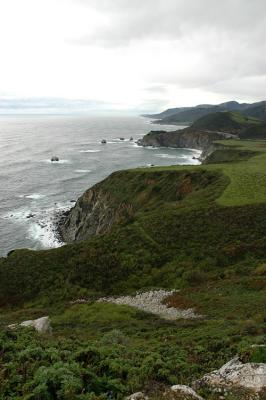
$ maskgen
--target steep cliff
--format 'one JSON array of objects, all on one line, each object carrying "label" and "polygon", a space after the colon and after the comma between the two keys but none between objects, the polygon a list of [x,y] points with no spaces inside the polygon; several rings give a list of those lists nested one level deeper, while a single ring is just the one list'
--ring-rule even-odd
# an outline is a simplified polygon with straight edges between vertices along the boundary
[{"label": "steep cliff", "polygon": [[97,185],[86,191],[81,197],[80,197],[75,205],[61,222],[59,230],[62,237],[65,242],[80,241],[95,235],[103,234],[109,230],[111,226],[120,221],[126,216],[130,215],[132,209],[131,205],[123,202],[117,203],[110,193],[104,191]]}]

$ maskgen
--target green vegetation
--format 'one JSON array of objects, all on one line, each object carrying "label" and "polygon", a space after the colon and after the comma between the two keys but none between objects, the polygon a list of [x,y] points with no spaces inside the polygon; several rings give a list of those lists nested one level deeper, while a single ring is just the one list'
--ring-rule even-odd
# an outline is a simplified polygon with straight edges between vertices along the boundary
[{"label": "green vegetation", "polygon": [[250,127],[246,129],[240,134],[240,138],[246,140],[244,139],[262,140],[266,139],[266,124],[262,124],[264,125],[259,125],[254,127]]},{"label": "green vegetation", "polygon": [[219,149],[218,147],[218,149],[214,151],[204,160],[204,164],[223,163],[235,163],[241,161],[247,160],[252,157],[258,154],[257,152],[249,150],[244,150],[237,148],[223,148]]},{"label": "green vegetation", "polygon": [[[178,383],[187,384],[213,369],[219,367],[238,352],[247,360],[265,362],[264,351],[250,345],[264,343],[265,328],[266,246],[266,142],[236,141],[222,141],[224,148],[209,156],[208,163],[197,167],[175,166],[129,170],[115,173],[98,185],[102,191],[109,193],[112,205],[124,203],[130,205],[123,219],[104,235],[48,251],[17,250],[0,262],[0,399],[100,399],[122,398],[126,395],[144,388],[151,392],[156,387]],[[193,320],[167,321],[125,306],[96,303],[97,297],[110,294],[134,293],[138,289],[162,287],[181,290],[168,301],[170,305],[183,308],[192,306],[203,318]],[[54,333],[49,336],[38,335],[29,329],[6,330],[8,324],[50,314]],[[82,297],[88,298],[90,303],[72,305],[69,301]],[[212,394],[205,394],[205,398],[213,399]]]},{"label": "green vegetation", "polygon": [[193,123],[191,127],[198,129],[202,129],[232,132],[236,131],[241,130],[246,127],[253,126],[261,123],[261,121],[253,117],[246,116],[238,112],[234,112],[230,111],[231,112],[220,112],[212,113],[202,117]]}]

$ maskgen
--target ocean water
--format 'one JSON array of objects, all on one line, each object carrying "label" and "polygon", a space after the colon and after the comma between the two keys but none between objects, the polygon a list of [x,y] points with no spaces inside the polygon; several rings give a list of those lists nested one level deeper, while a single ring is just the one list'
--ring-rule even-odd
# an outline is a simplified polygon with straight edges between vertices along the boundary
[{"label": "ocean water", "polygon": [[[151,130],[162,129],[174,130],[179,127],[153,125],[147,119],[140,117],[104,117],[66,116],[0,116],[0,147],[1,151],[0,164],[0,256],[5,255],[11,250],[17,248],[45,249],[61,245],[57,236],[55,228],[56,216],[59,210],[67,209],[74,205],[74,201],[87,189],[107,176],[114,171],[134,167],[151,165],[190,164],[199,163],[191,157],[200,154],[196,150],[180,149],[142,148],[134,142]],[[59,156],[59,162],[50,162],[53,155]],[[106,139],[107,144],[101,144],[101,139]],[[134,141],[128,140],[132,136]]]}]

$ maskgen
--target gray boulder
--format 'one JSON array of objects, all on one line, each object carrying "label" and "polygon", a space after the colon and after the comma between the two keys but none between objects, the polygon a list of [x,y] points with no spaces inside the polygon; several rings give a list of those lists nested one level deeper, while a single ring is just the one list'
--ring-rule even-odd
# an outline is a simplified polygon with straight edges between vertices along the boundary
[{"label": "gray boulder", "polygon": [[33,327],[37,332],[42,333],[51,333],[52,330],[49,316],[45,316],[34,320],[29,320],[21,322],[23,323],[17,324],[13,324],[8,326],[8,328],[12,329],[16,329],[18,326],[27,327]]},{"label": "gray boulder", "polygon": [[126,400],[148,400],[148,396],[147,396],[142,392],[138,392],[134,393],[127,397]]},{"label": "gray boulder", "polygon": [[179,394],[180,395],[184,396],[185,399],[198,400],[203,400],[203,398],[196,393],[193,389],[188,386],[184,385],[175,385],[171,387],[171,389],[172,391]]},{"label": "gray boulder", "polygon": [[263,392],[266,388],[266,363],[242,363],[237,356],[235,357],[219,369],[205,375],[199,380],[195,382],[195,388],[203,387],[207,387],[214,390],[219,392],[224,391],[226,392],[232,389],[237,388],[245,389],[251,392],[255,393],[259,393]]}]

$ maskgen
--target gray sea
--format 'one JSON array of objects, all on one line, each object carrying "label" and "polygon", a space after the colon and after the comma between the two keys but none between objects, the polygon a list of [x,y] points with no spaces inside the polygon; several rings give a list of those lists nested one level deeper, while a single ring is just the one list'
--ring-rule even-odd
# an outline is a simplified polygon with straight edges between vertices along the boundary
[{"label": "gray sea", "polygon": [[[147,119],[139,117],[40,116],[0,116],[0,125],[0,255],[5,255],[11,250],[17,248],[43,249],[60,246],[61,244],[56,234],[55,224],[58,211],[70,208],[75,200],[87,189],[107,176],[114,171],[134,167],[154,165],[187,164],[194,164],[199,162],[191,157],[200,154],[196,150],[180,149],[144,148],[137,145],[136,141],[151,130],[165,129],[170,130],[179,129],[175,126],[160,126],[152,124]],[[59,156],[59,162],[51,162],[52,155]],[[101,139],[106,139],[107,144],[101,144]],[[129,140],[132,135],[134,141]]]}]

